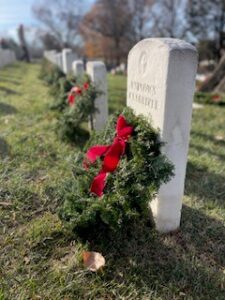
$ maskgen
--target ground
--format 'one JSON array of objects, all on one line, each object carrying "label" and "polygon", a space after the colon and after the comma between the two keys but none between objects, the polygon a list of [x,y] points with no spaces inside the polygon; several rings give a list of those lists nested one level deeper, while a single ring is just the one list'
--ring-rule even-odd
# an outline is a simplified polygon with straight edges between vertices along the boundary
[{"label": "ground", "polygon": [[[107,245],[92,245],[92,249],[102,252],[106,259],[106,266],[100,273],[90,273],[82,266],[81,253],[87,246],[75,240],[73,235],[64,228],[57,216],[57,210],[60,200],[57,193],[59,185],[71,175],[69,158],[78,148],[60,141],[55,133],[55,117],[48,104],[52,101],[48,94],[48,88],[38,78],[40,65],[16,64],[0,71],[0,233],[0,300],[49,299],[53,300],[66,299],[124,299],[128,300],[191,299],[224,299],[225,291],[225,165],[225,108],[216,106],[206,106],[202,109],[194,109],[183,210],[180,231],[166,235],[159,235],[154,229],[138,227],[127,237],[112,238]],[[125,105],[126,91],[126,78],[122,76],[109,76],[109,103],[110,113]]]}]

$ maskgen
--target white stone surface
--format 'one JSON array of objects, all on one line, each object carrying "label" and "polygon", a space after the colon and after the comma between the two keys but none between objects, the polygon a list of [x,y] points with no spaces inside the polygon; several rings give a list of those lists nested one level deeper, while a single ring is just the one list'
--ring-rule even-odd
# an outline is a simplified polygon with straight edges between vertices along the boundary
[{"label": "white stone surface", "polygon": [[7,49],[1,49],[0,47],[0,68],[1,68],[9,64],[11,64],[15,62],[16,60],[15,54],[13,50]]},{"label": "white stone surface", "polygon": [[87,73],[99,91],[101,91],[101,95],[95,100],[95,105],[97,109],[97,112],[95,113],[93,121],[94,129],[98,131],[98,130],[102,130],[105,126],[108,119],[108,102],[107,81],[107,73],[106,68],[104,63],[100,61],[95,61],[93,62],[88,62],[87,65]]},{"label": "white stone surface", "polygon": [[167,38],[153,38],[143,40],[134,46],[129,53],[128,62],[128,78],[127,105],[133,108],[136,114],[142,114],[152,121],[154,126],[160,129],[162,139],[166,144],[163,150],[166,155],[173,163],[175,167],[175,176],[171,181],[160,188],[157,198],[151,202],[151,207],[155,221],[156,227],[160,232],[167,232],[175,230],[179,227],[180,223],[181,212],[188,150],[192,111],[192,103],[195,85],[195,80],[197,65],[197,50],[190,44],[180,40]]},{"label": "white stone surface", "polygon": [[84,64],[82,60],[75,60],[74,62],[73,60],[72,67],[73,75],[77,77],[82,77],[84,73]]},{"label": "white stone surface", "polygon": [[57,53],[56,56],[56,63],[58,67],[62,70],[63,69],[62,54],[63,53]]},{"label": "white stone surface", "polygon": [[62,53],[63,69],[64,73],[67,74],[71,73],[72,71],[72,64],[75,59],[76,59],[75,55],[72,51],[71,49],[63,49]]}]

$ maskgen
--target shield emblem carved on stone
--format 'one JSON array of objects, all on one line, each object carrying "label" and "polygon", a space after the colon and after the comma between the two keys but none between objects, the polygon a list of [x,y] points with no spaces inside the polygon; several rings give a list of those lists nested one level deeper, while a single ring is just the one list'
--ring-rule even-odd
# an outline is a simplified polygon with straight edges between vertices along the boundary
[{"label": "shield emblem carved on stone", "polygon": [[147,54],[144,50],[140,55],[139,62],[138,61],[138,66],[139,74],[143,76],[145,75],[147,68]]}]

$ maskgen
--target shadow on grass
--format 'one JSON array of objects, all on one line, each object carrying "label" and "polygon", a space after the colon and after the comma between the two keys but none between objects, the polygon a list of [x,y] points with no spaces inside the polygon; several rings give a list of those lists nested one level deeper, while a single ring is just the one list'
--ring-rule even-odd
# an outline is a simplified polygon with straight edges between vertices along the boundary
[{"label": "shadow on grass", "polygon": [[[157,291],[159,296],[163,290],[164,297],[167,289],[176,294],[181,292],[196,299],[197,295],[205,299],[210,295],[219,299],[219,294],[222,298],[222,290],[218,291],[218,276],[222,276],[222,269],[225,265],[225,228],[223,224],[189,207],[183,206],[183,219],[180,231],[169,235],[160,235],[148,227],[139,225],[133,228],[131,234],[127,236],[122,235],[118,237],[114,236],[109,240],[95,246],[92,250],[100,251],[105,255],[108,262],[108,271],[106,271],[106,279],[129,285],[135,285],[137,290],[147,289],[148,293]],[[212,268],[216,268],[210,273]]]},{"label": "shadow on grass", "polygon": [[9,84],[20,85],[21,84],[19,80],[17,80],[9,78],[3,78],[1,75],[0,82],[8,83]]},{"label": "shadow on grass", "polygon": [[188,162],[187,167],[187,172],[185,188],[185,194],[189,196],[189,197],[196,196],[201,200],[209,204],[213,203],[220,206],[220,207],[225,208],[225,177],[221,174],[217,174],[211,171],[205,166],[194,164],[192,162]]},{"label": "shadow on grass", "polygon": [[[225,159],[225,155],[217,153],[218,152],[213,151],[208,148],[206,148],[203,146],[196,145],[194,144],[190,144],[190,147],[197,150],[198,151],[202,154],[208,153],[210,155],[208,156],[213,156],[219,158],[220,160],[224,160]],[[223,141],[219,141],[221,142],[220,145],[222,146],[224,142]]]},{"label": "shadow on grass", "polygon": [[4,87],[0,87],[0,92],[3,92],[7,94],[8,95],[20,95],[22,94],[18,92],[9,88]]},{"label": "shadow on grass", "polygon": [[6,115],[13,114],[17,113],[17,109],[13,106],[2,102],[0,102],[0,115]]},{"label": "shadow on grass", "polygon": [[0,158],[3,159],[10,155],[10,148],[5,140],[6,139],[4,139],[0,137]]},{"label": "shadow on grass", "polygon": [[203,138],[207,141],[209,140],[217,145],[221,145],[225,146],[225,140],[221,140],[215,139],[217,138],[213,135],[211,135],[195,131],[193,131],[190,133],[194,136],[198,136],[197,137]]},{"label": "shadow on grass", "polygon": [[[103,294],[111,299],[118,299],[109,297],[116,294],[119,300],[119,295],[123,294],[125,299],[151,299],[150,295],[154,295],[163,299],[223,299],[222,281],[223,273],[222,269],[225,264],[225,228],[221,222],[207,216],[201,212],[186,206],[183,207],[182,223],[180,231],[166,235],[161,235],[155,232],[155,230],[146,225],[140,224],[135,224],[129,233],[120,232],[117,234],[112,234],[107,239],[102,233],[99,237],[99,240],[90,246],[90,251],[97,251],[102,253],[106,259],[106,266],[102,275],[96,277],[89,273],[84,272],[82,281],[85,286],[88,282],[93,289],[93,281],[97,280],[101,287],[104,283],[105,289],[101,288],[101,294],[93,294],[100,299]],[[40,259],[40,252],[43,259],[54,256],[54,248],[68,245],[71,243],[71,236],[67,235],[63,238],[60,234],[55,232],[48,240],[38,244],[32,249]],[[76,282],[77,271],[73,269],[70,275],[70,287],[75,287],[70,290],[75,296],[79,285]],[[86,293],[90,291],[88,287],[81,287],[84,298]],[[136,297],[129,297],[130,293]]]}]

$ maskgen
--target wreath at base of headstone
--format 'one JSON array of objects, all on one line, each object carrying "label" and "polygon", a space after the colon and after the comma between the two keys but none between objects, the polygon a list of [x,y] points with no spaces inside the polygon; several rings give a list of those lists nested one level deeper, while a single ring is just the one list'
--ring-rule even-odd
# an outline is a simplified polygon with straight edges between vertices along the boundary
[{"label": "wreath at base of headstone", "polygon": [[95,104],[95,99],[101,94],[91,81],[88,76],[84,76],[84,77],[78,80],[75,79],[72,81],[67,80],[66,82],[62,83],[64,86],[64,93],[61,94],[61,102],[58,102],[58,106],[64,107],[64,108],[59,116],[57,126],[57,131],[61,139],[73,142],[79,142],[85,140],[89,137],[89,131],[87,127],[87,122],[90,122],[90,127],[92,131],[93,127],[93,115],[96,111]]},{"label": "wreath at base of headstone", "polygon": [[76,78],[73,76],[66,76],[68,77],[58,78],[60,79],[56,81],[50,86],[49,93],[53,98],[53,100],[51,104],[50,105],[50,109],[60,112],[61,112],[68,107],[68,95],[72,88],[76,85],[77,85],[77,78]]},{"label": "wreath at base of headstone", "polygon": [[66,77],[64,73],[62,72],[58,66],[56,66],[50,62],[45,59],[43,59],[41,65],[41,67],[39,75],[39,79],[43,80],[47,85],[51,86],[58,82],[59,82],[60,78],[64,78]]},{"label": "wreath at base of headstone", "polygon": [[71,177],[66,179],[60,190],[60,197],[62,204],[59,215],[66,225],[82,238],[93,239],[97,235],[119,230],[123,230],[138,221],[149,222],[150,217],[149,206],[149,202],[155,197],[160,186],[170,180],[173,175],[173,166],[161,151],[163,144],[159,138],[159,134],[143,116],[135,116],[131,109],[125,108],[121,115],[115,115],[109,121],[104,131],[98,133],[94,133],[89,141],[84,153],[78,153],[73,159]]},{"label": "wreath at base of headstone", "polygon": [[197,103],[202,104],[218,105],[221,106],[225,105],[225,96],[219,93],[213,93],[197,92],[195,95],[194,101]]}]

